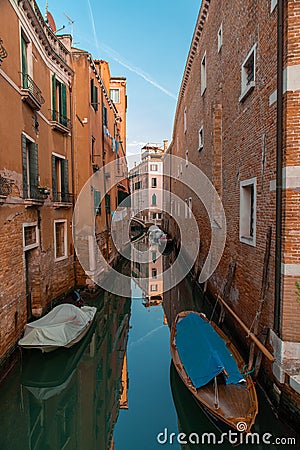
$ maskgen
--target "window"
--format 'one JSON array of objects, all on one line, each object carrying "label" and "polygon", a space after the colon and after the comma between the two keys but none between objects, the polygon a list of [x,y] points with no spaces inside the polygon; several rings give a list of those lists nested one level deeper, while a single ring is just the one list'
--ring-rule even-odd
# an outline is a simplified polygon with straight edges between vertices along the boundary
[{"label": "window", "polygon": [[152,178],[152,188],[156,188],[157,186],[157,178]]},{"label": "window", "polygon": [[103,104],[103,125],[106,127],[108,127],[108,118],[107,109]]},{"label": "window", "polygon": [[188,203],[189,211],[188,209],[189,214],[189,218],[192,218],[192,197],[189,197],[188,202]]},{"label": "window", "polygon": [[198,132],[198,142],[199,140],[198,147],[198,151],[201,151],[203,149],[204,145],[204,131],[203,126],[201,127],[200,128]]},{"label": "window", "polygon": [[185,166],[188,167],[188,158],[189,154],[187,149],[186,151],[186,155]]},{"label": "window", "polygon": [[29,83],[28,76],[31,71],[32,66],[31,61],[32,63],[31,50],[31,45],[29,41],[22,31],[21,34],[21,59],[22,81],[22,88],[27,89],[29,88]]},{"label": "window", "polygon": [[156,251],[152,251],[152,261],[155,262],[156,262],[156,258],[157,256]]},{"label": "window", "polygon": [[23,247],[24,251],[26,251],[35,248],[39,246],[39,232],[37,224],[37,222],[33,222],[35,223],[24,223],[23,226]]},{"label": "window", "polygon": [[202,59],[201,64],[201,95],[203,95],[206,89],[206,53],[205,53]]},{"label": "window", "polygon": [[34,143],[34,141],[29,139],[26,134],[22,134],[22,157],[23,179],[23,197],[26,199],[40,199],[38,188],[38,145]]},{"label": "window", "polygon": [[67,257],[67,221],[65,220],[56,220],[58,221],[54,221],[54,257],[56,261],[64,259]]},{"label": "window", "polygon": [[98,109],[98,88],[94,83],[94,79],[91,79],[90,83],[91,97],[91,105],[96,112]]},{"label": "window", "polygon": [[219,29],[218,32],[218,52],[220,52],[222,47],[223,41],[222,26],[222,24],[221,24]]},{"label": "window", "polygon": [[137,181],[139,182],[136,182],[134,188],[135,186],[135,190],[137,190],[141,189],[141,181]]},{"label": "window", "polygon": [[189,218],[188,217],[188,199],[185,199],[185,219]]},{"label": "window", "polygon": [[120,103],[120,89],[110,89],[110,96],[111,100],[115,103]]},{"label": "window", "polygon": [[157,292],[158,290],[158,285],[156,284],[154,285],[150,285],[150,291],[153,292]]},{"label": "window", "polygon": [[157,202],[156,194],[153,194],[152,197],[152,206],[156,206]]},{"label": "window", "polygon": [[70,126],[69,125],[69,121],[67,117],[67,110],[66,89],[66,85],[57,80],[55,73],[52,76],[52,121],[57,122],[66,127]]},{"label": "window", "polygon": [[156,164],[151,164],[150,167],[150,171],[157,171],[158,169],[158,165]]},{"label": "window", "polygon": [[52,153],[52,196],[53,202],[69,202],[70,200],[69,188],[68,179],[68,160],[61,156]]},{"label": "window", "polygon": [[94,211],[95,215],[100,215],[101,213],[101,192],[95,189],[94,190]]},{"label": "window", "polygon": [[256,244],[256,177],[251,179],[242,181],[240,184],[240,241],[250,245],[255,246]]},{"label": "window", "polygon": [[156,279],[157,277],[157,269],[153,268],[152,268],[152,278]]},{"label": "window", "polygon": [[184,111],[184,133],[188,132],[187,131],[187,109],[185,106]]},{"label": "window", "polygon": [[105,197],[105,201],[107,214],[111,214],[111,205],[110,194],[106,194]]},{"label": "window", "polygon": [[92,164],[94,163],[95,149],[95,144],[96,138],[95,140],[94,136],[92,136],[91,145],[91,154]]},{"label": "window", "polygon": [[242,65],[241,72],[241,94],[239,98],[240,102],[244,100],[250,92],[254,89],[255,85],[255,80],[256,58],[256,43],[250,51],[247,56]]},{"label": "window", "polygon": [[156,218],[156,213],[153,213],[152,216],[153,220],[157,219]]}]

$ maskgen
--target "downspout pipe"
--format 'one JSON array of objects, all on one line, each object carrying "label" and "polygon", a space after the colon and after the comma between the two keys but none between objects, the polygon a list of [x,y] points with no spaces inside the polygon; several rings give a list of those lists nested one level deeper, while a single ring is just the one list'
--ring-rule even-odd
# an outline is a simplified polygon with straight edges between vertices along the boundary
[{"label": "downspout pipe", "polygon": [[283,58],[284,36],[284,0],[278,0],[277,9],[277,65],[277,134],[276,157],[276,232],[275,255],[275,291],[274,314],[274,330],[280,338],[281,332],[281,303],[282,285],[281,281],[282,243],[282,215],[283,211],[282,202],[282,186],[283,154]]},{"label": "downspout pipe", "polygon": [[[74,134],[75,130],[74,122],[73,99],[73,89],[71,84],[69,89],[70,95],[70,109],[71,131],[71,174],[72,192],[72,196],[73,214],[74,212],[76,199],[75,198],[75,154],[74,156],[75,148],[75,138]],[[73,246],[73,263],[74,269],[73,267],[74,275],[74,281],[75,287],[77,284],[77,280],[76,259],[76,255],[75,246]],[[75,231],[73,228],[73,236],[75,236]],[[72,222],[73,226],[74,228],[73,220]]]}]

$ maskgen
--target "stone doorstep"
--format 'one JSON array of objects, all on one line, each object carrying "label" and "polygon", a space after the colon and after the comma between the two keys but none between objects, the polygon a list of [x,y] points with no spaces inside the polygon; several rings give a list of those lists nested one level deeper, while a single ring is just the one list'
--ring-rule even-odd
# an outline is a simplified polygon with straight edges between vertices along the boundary
[{"label": "stone doorstep", "polygon": [[270,330],[270,343],[273,348],[274,352],[275,361],[272,365],[272,371],[274,376],[281,384],[285,384],[285,376],[287,375],[289,380],[289,384],[292,389],[300,395],[300,368],[299,364],[300,348],[300,343],[294,342],[289,342],[283,341],[275,334],[273,330]]},{"label": "stone doorstep", "polygon": [[293,375],[289,377],[289,383],[292,389],[295,390],[300,396],[300,374],[298,375]]}]

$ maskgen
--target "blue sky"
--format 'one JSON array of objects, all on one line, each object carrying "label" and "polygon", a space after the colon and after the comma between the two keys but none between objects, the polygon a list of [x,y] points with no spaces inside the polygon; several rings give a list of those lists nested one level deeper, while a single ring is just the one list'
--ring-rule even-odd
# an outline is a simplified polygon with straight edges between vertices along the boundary
[{"label": "blue sky", "polygon": [[[162,143],[163,139],[171,139],[177,97],[193,32],[201,2],[201,0],[153,0],[149,1],[125,0],[106,1],[88,0],[77,1],[71,0],[49,0],[49,10],[53,15],[58,29],[65,24],[64,32],[71,32],[71,27],[64,13],[74,20],[73,31],[74,29],[73,41],[76,47],[87,50],[92,54],[94,59],[104,59],[110,62],[111,76],[125,76],[127,80],[128,108],[127,123],[127,155],[140,153],[141,146],[147,142]],[[46,0],[38,0],[38,4],[43,14],[45,10]]]}]

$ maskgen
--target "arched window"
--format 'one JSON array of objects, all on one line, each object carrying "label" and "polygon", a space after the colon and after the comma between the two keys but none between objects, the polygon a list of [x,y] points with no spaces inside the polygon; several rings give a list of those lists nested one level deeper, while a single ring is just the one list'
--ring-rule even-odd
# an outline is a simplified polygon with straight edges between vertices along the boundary
[{"label": "arched window", "polygon": [[153,194],[152,197],[152,206],[156,206],[157,202],[156,204],[156,194]]}]

